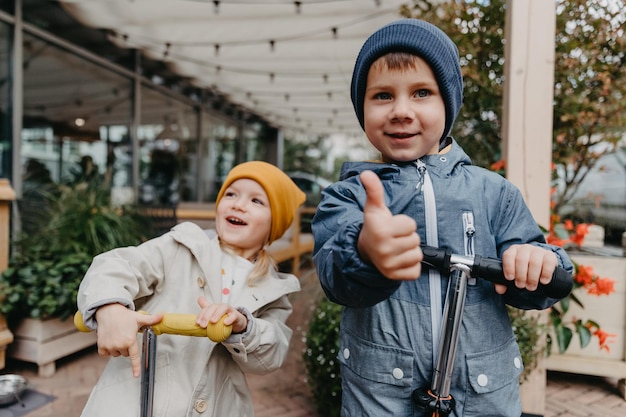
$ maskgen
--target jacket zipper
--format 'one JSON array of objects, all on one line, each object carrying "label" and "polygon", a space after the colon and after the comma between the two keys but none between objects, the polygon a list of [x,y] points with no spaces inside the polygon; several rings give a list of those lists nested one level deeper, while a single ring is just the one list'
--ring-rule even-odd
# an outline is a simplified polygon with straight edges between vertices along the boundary
[{"label": "jacket zipper", "polygon": [[416,188],[416,192],[418,193],[422,192],[425,180],[426,172],[426,167],[424,163],[420,160],[418,160],[417,163],[417,169],[419,176],[418,183],[417,181]]},{"label": "jacket zipper", "polygon": [[[473,257],[475,255],[474,248],[474,238],[475,232],[473,212],[464,212],[462,216],[463,220],[464,230],[464,245],[465,255]],[[477,279],[471,276],[468,280],[468,285],[475,285]]]},{"label": "jacket zipper", "polygon": [[[426,245],[438,247],[438,234],[436,210],[436,204],[433,186],[424,162],[417,159],[417,169],[419,176],[419,180],[416,186],[416,192],[423,192],[425,215],[425,225]],[[437,361],[439,346],[439,342],[442,325],[443,315],[443,308],[441,282],[441,277],[439,271],[433,268],[428,269],[429,277],[429,289],[431,304],[431,326],[433,338],[433,348],[432,353],[433,365]]]}]

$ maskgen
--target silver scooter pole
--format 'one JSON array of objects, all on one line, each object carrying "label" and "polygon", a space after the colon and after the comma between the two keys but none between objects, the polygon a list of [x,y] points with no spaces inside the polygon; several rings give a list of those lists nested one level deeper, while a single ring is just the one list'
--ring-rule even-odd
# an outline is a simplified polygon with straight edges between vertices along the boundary
[{"label": "silver scooter pole", "polygon": [[[447,416],[453,412],[456,403],[450,392],[451,382],[467,290],[468,281],[469,277],[479,277],[493,282],[510,286],[514,284],[504,278],[501,261],[497,259],[458,255],[444,249],[427,246],[421,246],[424,257],[423,263],[429,266],[437,268],[450,274],[444,309],[444,320],[440,339],[438,355],[431,387],[417,389],[411,394],[418,411],[429,417],[440,417]],[[539,287],[550,297],[559,299],[567,296],[572,291],[573,280],[570,274],[562,268],[558,267],[553,274],[552,280],[548,285]]]}]

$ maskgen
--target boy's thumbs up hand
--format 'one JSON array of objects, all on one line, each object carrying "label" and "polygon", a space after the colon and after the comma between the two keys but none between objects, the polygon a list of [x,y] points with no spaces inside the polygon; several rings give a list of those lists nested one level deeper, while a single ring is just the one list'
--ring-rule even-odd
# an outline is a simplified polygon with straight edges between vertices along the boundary
[{"label": "boy's thumbs up hand", "polygon": [[385,204],[383,185],[377,175],[370,171],[364,171],[360,177],[367,195],[367,199],[364,208],[364,223],[356,245],[361,257],[366,261],[371,263],[387,278],[397,280],[410,280],[417,279],[421,272],[421,263],[423,256],[420,247],[420,238],[416,231],[417,227],[416,222],[411,218],[403,214],[393,215]]}]

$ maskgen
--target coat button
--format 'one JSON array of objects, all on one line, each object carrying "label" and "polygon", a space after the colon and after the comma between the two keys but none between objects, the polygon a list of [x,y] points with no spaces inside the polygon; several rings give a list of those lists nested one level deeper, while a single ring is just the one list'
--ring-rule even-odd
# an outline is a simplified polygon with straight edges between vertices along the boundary
[{"label": "coat button", "polygon": [[394,368],[392,371],[392,373],[393,377],[397,380],[401,380],[402,379],[404,375],[402,370],[399,368]]},{"label": "coat button", "polygon": [[348,348],[345,348],[343,351],[343,355],[344,359],[348,359],[350,356],[350,352]]},{"label": "coat button", "polygon": [[519,357],[515,357],[514,360],[514,364],[515,368],[520,369],[522,365],[522,362],[520,358]]},{"label": "coat button", "polygon": [[204,288],[205,286],[205,281],[203,277],[201,276],[200,275],[197,279],[197,283],[200,288]]},{"label": "coat button", "polygon": [[208,407],[208,405],[206,401],[204,400],[196,400],[194,409],[199,413],[202,413],[206,411]]},{"label": "coat button", "polygon": [[483,374],[479,374],[477,378],[477,382],[479,386],[483,387],[487,386],[488,382],[488,378],[487,375]]}]

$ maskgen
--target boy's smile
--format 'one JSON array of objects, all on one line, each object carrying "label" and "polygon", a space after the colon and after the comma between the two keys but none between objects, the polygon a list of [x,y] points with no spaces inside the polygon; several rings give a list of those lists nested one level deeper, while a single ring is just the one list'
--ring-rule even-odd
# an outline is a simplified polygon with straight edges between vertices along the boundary
[{"label": "boy's smile", "polygon": [[427,154],[438,153],[439,143],[445,129],[445,106],[434,75],[428,64],[420,58],[415,57],[413,64],[404,68],[389,69],[383,57],[374,62],[369,71],[364,101],[364,129],[369,141],[381,154],[384,162],[402,162],[415,160]]}]

